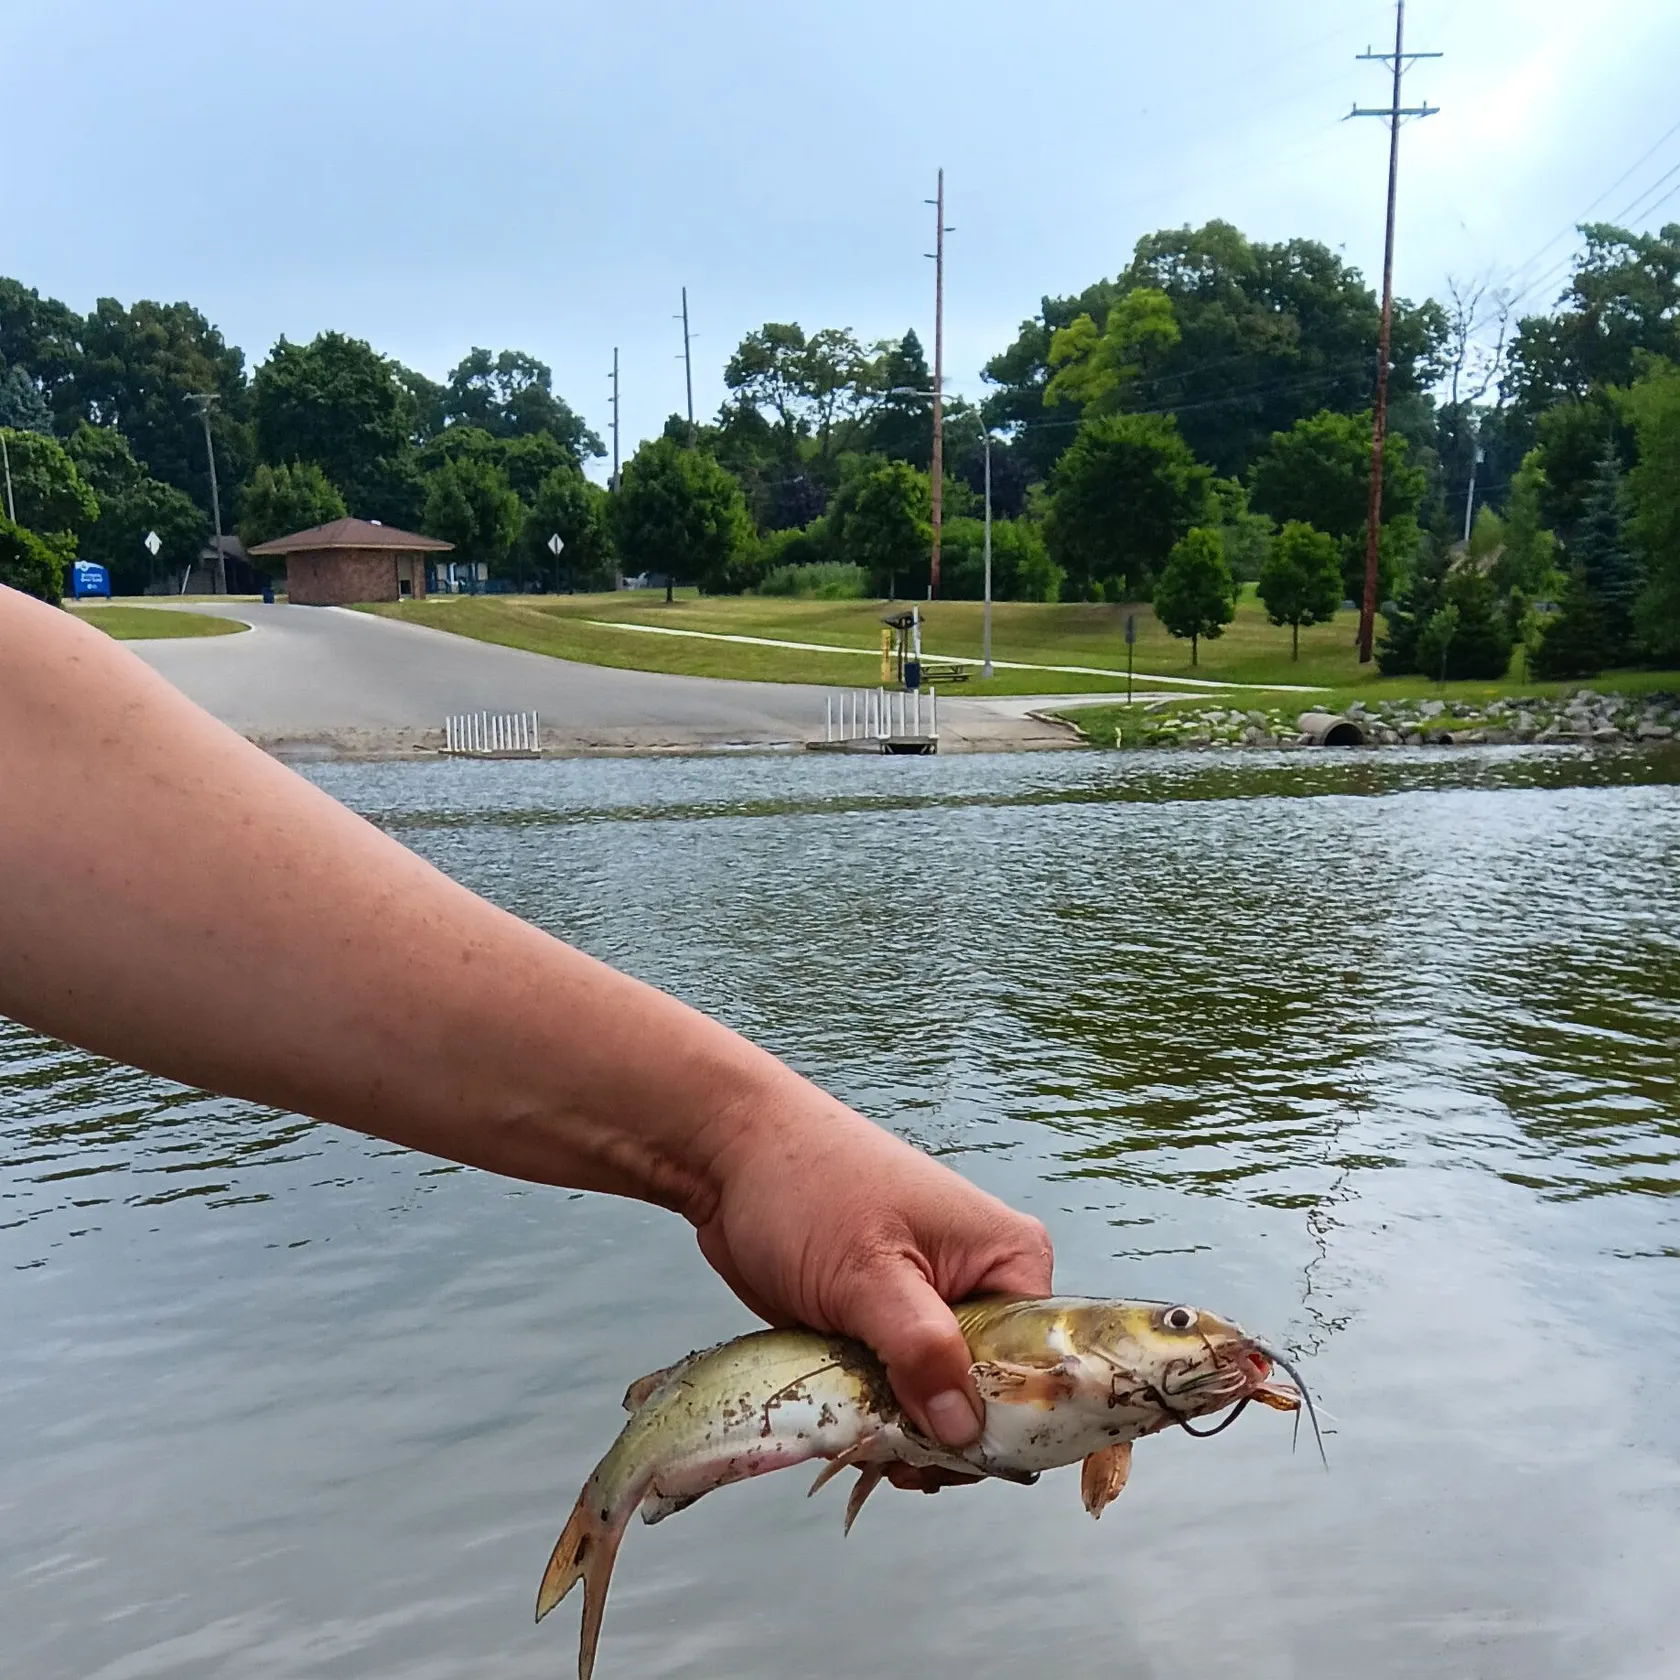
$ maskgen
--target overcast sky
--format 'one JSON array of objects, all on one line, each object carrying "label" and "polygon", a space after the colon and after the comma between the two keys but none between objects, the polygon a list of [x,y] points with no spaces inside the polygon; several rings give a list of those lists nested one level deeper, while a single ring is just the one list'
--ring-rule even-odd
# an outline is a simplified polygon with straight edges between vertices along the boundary
[{"label": "overcast sky", "polygon": [[[931,195],[937,166],[947,175],[947,373],[954,389],[977,392],[979,368],[1048,292],[1071,292],[1122,267],[1140,233],[1223,216],[1256,238],[1317,237],[1378,278],[1387,133],[1380,121],[1340,122],[1351,102],[1385,103],[1384,70],[1353,55],[1392,42],[1393,6],[1381,0],[1196,0],[1191,4],[973,0],[621,0],[584,7],[569,0],[81,0],[76,6],[4,0],[0,81],[10,154],[0,184],[0,270],[84,310],[100,295],[192,300],[257,364],[274,341],[338,327],[438,378],[473,344],[528,349],[553,365],[557,389],[604,434],[611,348],[621,347],[625,454],[683,404],[678,288],[690,289],[697,415],[716,411],[724,359],[743,333],[766,319],[851,327],[868,341],[915,327],[932,349]],[[1403,134],[1397,288],[1415,298],[1488,267],[1536,280],[1569,252],[1561,234],[1603,194],[1595,218],[1652,200],[1637,226],[1680,217],[1679,148],[1677,0],[1411,0],[1407,45],[1446,53],[1413,69],[1406,91],[1443,109]]]}]

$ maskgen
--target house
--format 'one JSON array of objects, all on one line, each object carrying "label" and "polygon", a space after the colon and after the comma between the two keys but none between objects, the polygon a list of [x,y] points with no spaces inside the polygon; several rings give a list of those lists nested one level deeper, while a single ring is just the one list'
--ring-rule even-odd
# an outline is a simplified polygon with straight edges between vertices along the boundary
[{"label": "house", "polygon": [[277,559],[285,561],[287,597],[292,604],[333,605],[418,598],[426,594],[426,556],[452,551],[453,544],[371,521],[347,517],[257,545],[249,551],[254,560]]}]

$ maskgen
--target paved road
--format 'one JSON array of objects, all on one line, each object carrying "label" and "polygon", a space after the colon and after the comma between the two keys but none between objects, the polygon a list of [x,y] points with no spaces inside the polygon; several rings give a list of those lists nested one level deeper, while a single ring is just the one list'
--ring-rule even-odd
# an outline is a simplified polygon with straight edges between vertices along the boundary
[{"label": "paved road", "polygon": [[[577,664],[344,609],[196,601],[189,610],[240,619],[253,627],[237,636],[131,642],[130,648],[202,706],[247,736],[278,751],[378,754],[438,746],[445,715],[476,710],[539,712],[545,744],[557,750],[602,751],[785,745],[821,738],[828,689],[812,686],[722,681]],[[1027,717],[1023,703],[940,699],[941,749],[987,750],[1068,745],[1069,732]]]}]

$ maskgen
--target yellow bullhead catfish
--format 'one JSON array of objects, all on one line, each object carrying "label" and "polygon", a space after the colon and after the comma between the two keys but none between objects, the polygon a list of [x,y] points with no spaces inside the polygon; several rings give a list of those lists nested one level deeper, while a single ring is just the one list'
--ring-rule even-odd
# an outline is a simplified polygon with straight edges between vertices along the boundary
[{"label": "yellow bullhead catfish", "polygon": [[811,1492],[846,1467],[860,1471],[846,1510],[846,1530],[880,1480],[922,1491],[994,1477],[1030,1484],[1044,1471],[1082,1461],[1082,1496],[1095,1517],[1126,1485],[1132,1441],[1178,1424],[1200,1435],[1217,1431],[1191,1429],[1191,1420],[1255,1400],[1285,1411],[1299,1408],[1306,1391],[1274,1380],[1272,1367],[1288,1363],[1228,1321],[1191,1306],[1139,1301],[994,1296],[954,1308],[972,1355],[972,1374],[985,1408],[979,1440],[957,1452],[923,1435],[898,1405],[881,1363],[859,1342],[802,1330],[762,1330],[707,1350],[632,1383],[623,1403],[632,1416],[585,1485],[547,1566],[536,1603],[539,1622],[582,1578],[585,1594],[579,1657],[579,1680],[590,1680],[614,1557],[633,1510],[655,1524],[721,1486],[811,1460],[827,1460]]}]

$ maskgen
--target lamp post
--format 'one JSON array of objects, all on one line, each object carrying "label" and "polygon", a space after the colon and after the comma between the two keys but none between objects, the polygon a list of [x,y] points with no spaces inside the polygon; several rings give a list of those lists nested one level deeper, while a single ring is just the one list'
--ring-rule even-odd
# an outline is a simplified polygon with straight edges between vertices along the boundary
[{"label": "lamp post", "polygon": [[[994,675],[992,656],[992,554],[991,428],[976,414],[984,450],[984,569],[982,659],[982,678],[989,681]],[[895,387],[884,391],[887,397],[904,396],[931,400],[936,393],[905,387]]]}]

